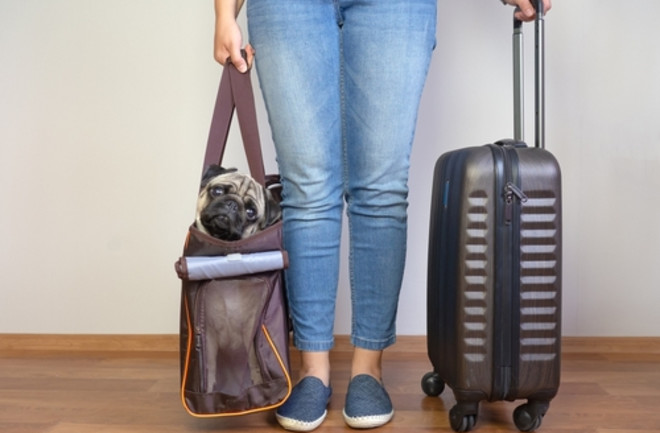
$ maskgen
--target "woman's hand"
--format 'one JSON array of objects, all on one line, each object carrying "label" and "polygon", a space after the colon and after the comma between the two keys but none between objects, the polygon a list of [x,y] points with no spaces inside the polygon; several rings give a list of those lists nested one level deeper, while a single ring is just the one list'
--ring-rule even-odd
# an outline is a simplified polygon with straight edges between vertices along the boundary
[{"label": "woman's hand", "polygon": [[[507,4],[515,6],[520,10],[515,13],[516,18],[522,21],[530,21],[534,20],[536,15],[535,8],[533,4],[530,0],[502,0]],[[543,0],[544,6],[544,13],[547,13],[551,9],[552,5],[551,0]]]},{"label": "woman's hand", "polygon": [[245,48],[247,55],[247,61],[241,56],[241,49],[243,46],[242,32],[236,20],[236,17],[243,1],[229,0],[215,0],[215,14],[214,57],[216,61],[225,66],[228,59],[241,72],[245,72],[251,67],[254,56],[254,49],[248,44]]}]

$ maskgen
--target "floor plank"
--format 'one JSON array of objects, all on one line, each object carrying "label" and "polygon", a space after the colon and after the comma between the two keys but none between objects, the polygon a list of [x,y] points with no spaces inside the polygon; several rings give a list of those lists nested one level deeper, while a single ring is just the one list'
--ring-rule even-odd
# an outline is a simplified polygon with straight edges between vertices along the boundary
[{"label": "floor plank", "polygon": [[[78,433],[265,432],[280,431],[271,412],[241,417],[203,420],[191,417],[182,408],[178,393],[179,369],[176,336],[131,336],[123,343],[121,336],[69,336],[0,336],[0,431],[4,433]],[[562,359],[562,384],[539,431],[549,433],[660,433],[660,355],[658,339],[581,339],[577,342],[567,338]],[[424,337],[401,337],[398,342],[384,357],[385,381],[396,410],[394,421],[377,431],[433,432],[450,430],[447,414],[455,399],[448,389],[438,398],[424,396],[420,386],[421,377],[432,368],[426,355],[426,343]],[[334,391],[327,419],[318,432],[348,432],[341,415],[350,366],[350,345],[342,336],[331,356],[334,369],[332,383]],[[519,402],[482,403],[475,433],[517,432],[510,415]],[[299,366],[295,352],[292,357],[293,374]]]}]

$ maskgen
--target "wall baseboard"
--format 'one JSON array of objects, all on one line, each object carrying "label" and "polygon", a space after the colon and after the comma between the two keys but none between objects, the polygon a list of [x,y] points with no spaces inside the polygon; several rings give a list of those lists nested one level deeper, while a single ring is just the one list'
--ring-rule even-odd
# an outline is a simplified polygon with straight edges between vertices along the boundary
[{"label": "wall baseboard", "polygon": [[[99,351],[130,352],[178,352],[179,348],[178,334],[124,335],[88,334],[0,334],[0,351],[4,352],[19,351],[66,351],[70,352]],[[660,337],[562,337],[562,352],[569,353],[660,353]],[[388,350],[392,352],[413,353],[426,353],[426,336],[408,336],[397,337],[397,343]],[[345,335],[337,335],[334,351],[351,351],[349,337]]]},{"label": "wall baseboard", "polygon": [[152,334],[146,335],[116,334],[0,334],[0,351],[64,351],[75,352],[96,351],[135,352],[161,352],[178,351],[178,334]]}]

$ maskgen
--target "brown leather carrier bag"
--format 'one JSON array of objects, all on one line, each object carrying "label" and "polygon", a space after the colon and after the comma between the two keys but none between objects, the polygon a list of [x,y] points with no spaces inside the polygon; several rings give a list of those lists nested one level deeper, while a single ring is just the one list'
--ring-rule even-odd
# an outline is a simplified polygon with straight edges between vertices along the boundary
[{"label": "brown leather carrier bag", "polygon": [[[180,330],[181,396],[184,409],[196,418],[242,415],[275,408],[283,403],[291,392],[288,349],[289,325],[284,292],[282,272],[287,265],[287,257],[282,245],[282,225],[281,221],[248,238],[235,241],[223,241],[199,231],[193,222],[188,231],[182,257],[174,264],[182,283]],[[203,172],[209,165],[221,163],[234,110],[236,112],[252,177],[279,197],[278,175],[265,176],[250,73],[241,74],[229,63],[223,71],[208,139]],[[258,266],[241,266],[241,263],[257,263]],[[210,271],[203,266],[215,262]],[[222,267],[229,262],[230,268]]]}]

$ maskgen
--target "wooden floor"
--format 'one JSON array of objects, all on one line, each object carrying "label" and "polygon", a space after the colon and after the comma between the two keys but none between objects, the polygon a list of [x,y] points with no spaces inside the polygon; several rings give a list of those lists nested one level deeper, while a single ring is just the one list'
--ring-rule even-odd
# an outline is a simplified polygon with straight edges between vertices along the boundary
[{"label": "wooden floor", "polygon": [[[0,335],[0,433],[65,433],[274,432],[281,431],[270,413],[228,419],[200,420],[188,415],[182,408],[178,394],[179,375],[176,336],[54,336]],[[640,433],[660,432],[660,338],[630,339],[565,338],[563,351],[562,384],[539,431],[549,433],[555,432]],[[400,337],[399,342],[385,354],[385,382],[393,400],[396,412],[393,422],[375,431],[430,432],[451,431],[446,414],[455,401],[448,390],[438,398],[426,397],[420,389],[420,378],[431,368],[426,356],[424,337]],[[332,353],[334,370],[332,381],[334,390],[328,418],[317,432],[341,432],[352,431],[342,423],[341,412],[347,381],[350,352],[345,338],[338,338],[337,349]],[[510,415],[518,403],[482,403],[475,433],[517,432]]]}]

